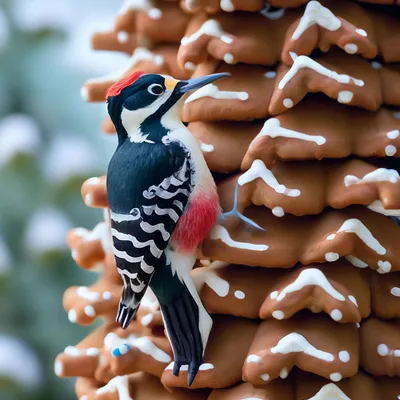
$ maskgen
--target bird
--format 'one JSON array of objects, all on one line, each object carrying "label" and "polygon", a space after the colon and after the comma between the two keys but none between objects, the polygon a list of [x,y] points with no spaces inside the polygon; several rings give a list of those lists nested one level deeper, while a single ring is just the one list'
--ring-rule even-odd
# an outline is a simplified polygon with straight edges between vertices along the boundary
[{"label": "bird", "polygon": [[177,80],[168,75],[148,74],[138,71],[111,86],[106,95],[108,113],[116,129],[118,141],[116,149],[109,163],[106,179],[114,253],[118,272],[122,278],[123,286],[116,319],[123,329],[127,328],[132,320],[148,287],[152,290],[158,299],[167,335],[172,347],[174,358],[173,374],[179,376],[181,365],[188,365],[188,386],[192,385],[202,363],[213,321],[203,306],[190,273],[196,261],[197,248],[215,225],[221,213],[215,182],[203,156],[199,143],[182,121],[180,116],[185,94],[228,76],[228,73],[217,73],[187,80]]}]

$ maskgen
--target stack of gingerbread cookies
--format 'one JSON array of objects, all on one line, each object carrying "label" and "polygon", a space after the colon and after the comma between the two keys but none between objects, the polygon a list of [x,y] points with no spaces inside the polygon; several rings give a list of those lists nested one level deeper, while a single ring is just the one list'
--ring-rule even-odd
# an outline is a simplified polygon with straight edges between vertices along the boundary
[{"label": "stack of gingerbread cookies", "polygon": [[[104,209],[105,219],[91,231],[81,228],[71,230],[68,240],[74,259],[81,267],[101,274],[93,286],[68,288],[63,299],[70,321],[86,325],[101,317],[104,323],[76,346],[69,346],[56,358],[55,371],[61,377],[79,377],[75,389],[80,400],[207,400],[395,400],[400,398],[400,258],[400,225],[400,175],[393,167],[400,156],[400,18],[398,1],[353,1],[261,0],[125,0],[115,21],[114,30],[93,35],[94,49],[127,52],[127,62],[118,72],[86,82],[81,91],[86,101],[105,101],[105,93],[112,84],[136,70],[166,74],[182,79],[218,72],[230,72],[231,76],[194,92],[186,98],[182,117],[198,140],[209,167],[217,179],[221,207],[225,212],[235,208],[265,230],[253,229],[234,216],[219,222],[201,246],[198,263],[192,274],[205,307],[215,322],[200,370],[190,390],[187,386],[187,367],[182,366],[179,377],[173,376],[173,355],[164,331],[157,301],[149,290],[135,320],[125,332],[114,322],[122,285],[116,270],[112,250],[105,178],[91,178],[81,186],[86,205]],[[106,132],[115,131],[109,118],[102,123]]]}]

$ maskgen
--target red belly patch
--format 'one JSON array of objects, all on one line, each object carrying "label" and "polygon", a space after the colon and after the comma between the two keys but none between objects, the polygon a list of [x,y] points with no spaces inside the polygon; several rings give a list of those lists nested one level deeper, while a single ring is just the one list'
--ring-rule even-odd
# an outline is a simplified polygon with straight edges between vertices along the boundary
[{"label": "red belly patch", "polygon": [[215,224],[220,214],[219,200],[216,191],[206,193],[200,193],[189,200],[189,202],[183,214],[179,220],[171,238],[173,246],[180,252],[194,252],[198,246],[208,234]]}]

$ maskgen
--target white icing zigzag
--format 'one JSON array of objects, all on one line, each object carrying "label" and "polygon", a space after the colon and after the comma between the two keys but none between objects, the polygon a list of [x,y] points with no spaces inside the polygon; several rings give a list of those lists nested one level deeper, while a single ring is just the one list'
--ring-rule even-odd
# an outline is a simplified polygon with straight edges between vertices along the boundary
[{"label": "white icing zigzag", "polygon": [[399,173],[393,169],[379,168],[367,174],[363,178],[359,178],[353,175],[346,175],[344,179],[344,183],[346,187],[357,184],[368,182],[384,182],[397,183],[400,178]]},{"label": "white icing zigzag", "polygon": [[[282,79],[277,87],[281,90],[285,87],[288,82],[298,73],[300,69],[307,68],[311,69],[320,74],[338,82],[342,84],[349,84],[353,81],[354,84],[361,87],[364,86],[364,81],[357,79],[345,74],[339,74],[336,72],[328,69],[317,62],[306,56],[302,55],[295,58],[294,62],[291,68]],[[312,2],[308,3],[311,4]]]},{"label": "white icing zigzag", "polygon": [[326,399],[333,400],[351,400],[338,386],[332,383],[329,383],[321,388],[317,394],[307,400],[328,400]]},{"label": "white icing zigzag", "polygon": [[197,32],[193,33],[191,36],[182,38],[181,43],[184,46],[196,41],[203,35],[213,36],[219,39],[225,43],[230,44],[233,42],[233,39],[224,32],[221,27],[218,21],[211,19],[205,22],[200,28]]},{"label": "white icing zigzag", "polygon": [[128,382],[128,376],[126,375],[124,376],[117,376],[112,379],[104,386],[96,390],[96,394],[114,393],[117,392],[119,400],[133,400],[130,396]]},{"label": "white icing zigzag", "polygon": [[229,91],[224,91],[220,90],[217,86],[211,83],[199,89],[193,93],[186,99],[185,104],[189,103],[204,97],[210,97],[221,100],[226,100],[237,99],[242,101],[246,101],[249,97],[249,95],[247,92]]},{"label": "white icing zigzag", "polygon": [[300,38],[303,33],[313,25],[316,24],[330,31],[335,31],[339,29],[342,24],[340,20],[327,8],[323,6],[317,1],[310,1],[307,5],[305,12],[300,21],[298,26],[292,36],[292,39],[297,40]]},{"label": "white icing zigzag", "polygon": [[162,11],[154,6],[154,5],[153,1],[149,0],[124,0],[124,2],[119,12],[120,15],[123,15],[130,10],[136,10],[147,11],[147,14],[149,18],[156,20],[160,19],[162,16]]},{"label": "white icing zigzag", "polygon": [[231,238],[226,228],[220,225],[216,225],[213,229],[210,234],[210,238],[213,240],[220,240],[226,244],[230,247],[247,250],[252,251],[264,251],[268,250],[269,246],[261,244],[254,244],[236,241]]},{"label": "white icing zigzag", "polygon": [[255,180],[256,179],[260,178],[277,193],[285,195],[289,197],[296,197],[300,196],[301,192],[297,189],[291,189],[279,183],[275,177],[271,170],[268,169],[262,161],[257,159],[253,161],[251,168],[239,177],[238,184],[242,186]]},{"label": "white icing zigzag", "polygon": [[300,132],[282,127],[281,126],[280,121],[276,118],[269,118],[265,123],[261,131],[253,141],[254,142],[259,138],[263,136],[268,136],[272,138],[283,137],[301,140],[315,142],[318,146],[322,145],[326,142],[326,138],[322,136],[316,135],[310,135]]}]

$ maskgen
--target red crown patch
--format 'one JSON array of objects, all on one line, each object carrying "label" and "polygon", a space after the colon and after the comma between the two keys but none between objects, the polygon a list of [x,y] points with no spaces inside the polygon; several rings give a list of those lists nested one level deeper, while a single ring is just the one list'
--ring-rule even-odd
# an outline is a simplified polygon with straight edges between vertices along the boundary
[{"label": "red crown patch", "polygon": [[110,97],[116,96],[120,94],[122,90],[130,85],[140,78],[145,73],[142,71],[137,71],[135,72],[129,76],[115,83],[110,87],[106,93],[106,97],[107,99]]}]

